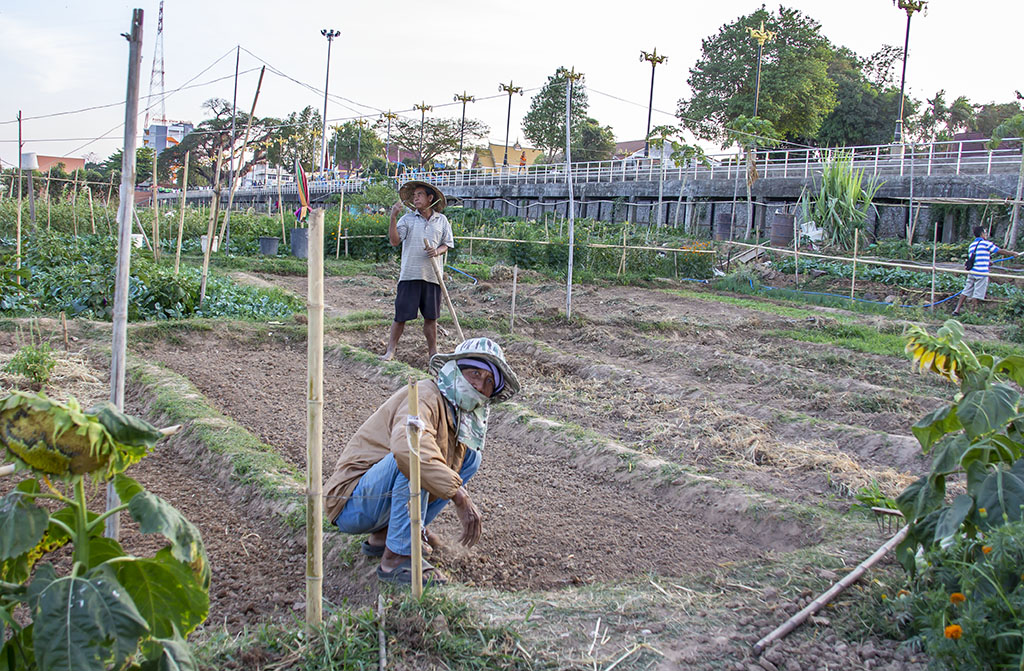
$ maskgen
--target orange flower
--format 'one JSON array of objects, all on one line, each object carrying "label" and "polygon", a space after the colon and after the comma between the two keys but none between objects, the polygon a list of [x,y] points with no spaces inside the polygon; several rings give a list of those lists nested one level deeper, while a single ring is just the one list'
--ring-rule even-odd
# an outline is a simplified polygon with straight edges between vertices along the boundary
[{"label": "orange flower", "polygon": [[992,550],[992,546],[986,546],[988,545],[981,547],[983,554],[989,554]]},{"label": "orange flower", "polygon": [[953,624],[946,627],[944,631],[946,638],[955,639],[960,639],[962,634],[962,629],[960,625],[956,624]]},{"label": "orange flower", "polygon": [[964,594],[959,592],[955,592],[950,595],[950,599],[951,603],[956,604],[962,603],[966,601],[966,598]]}]

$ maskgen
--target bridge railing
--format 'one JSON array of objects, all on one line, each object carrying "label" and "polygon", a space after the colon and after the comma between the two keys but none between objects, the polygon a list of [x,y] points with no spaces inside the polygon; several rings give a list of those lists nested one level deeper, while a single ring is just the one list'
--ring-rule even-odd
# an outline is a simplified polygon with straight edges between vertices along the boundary
[{"label": "bridge railing", "polygon": [[[1021,141],[1011,137],[997,150],[988,150],[983,140],[951,141],[912,145],[879,145],[838,148],[765,149],[756,153],[756,170],[760,178],[808,180],[821,173],[830,158],[840,153],[852,156],[854,168],[869,176],[884,178],[908,176],[971,175],[1016,172],[1021,164]],[[748,169],[745,156],[738,153],[708,154],[706,163],[693,161],[680,164],[657,157],[572,163],[571,168],[574,184],[672,180],[738,180]],[[564,163],[473,168],[458,170],[412,171],[399,179],[422,179],[444,188],[487,185],[565,183],[566,167]],[[371,180],[363,178],[318,180],[314,174],[309,181],[312,198],[345,191],[349,193],[362,191]],[[239,193],[249,196],[277,196],[277,186],[264,186],[239,188]],[[281,186],[283,193],[294,194],[295,185]]]}]

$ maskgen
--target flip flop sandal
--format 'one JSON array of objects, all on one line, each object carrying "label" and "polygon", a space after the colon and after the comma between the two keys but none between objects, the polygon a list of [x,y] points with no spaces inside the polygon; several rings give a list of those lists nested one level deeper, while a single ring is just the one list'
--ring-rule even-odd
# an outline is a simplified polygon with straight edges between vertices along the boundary
[{"label": "flip flop sandal", "polygon": [[[407,559],[394,569],[390,571],[385,571],[378,566],[376,573],[379,580],[386,583],[398,585],[411,585],[412,578],[411,563],[411,559]],[[447,583],[447,580],[434,575],[435,567],[425,561],[422,562],[423,572],[423,585],[442,585]]]},{"label": "flip flop sandal", "polygon": [[364,541],[361,546],[361,552],[364,556],[371,557],[382,557],[386,549],[384,545],[371,545],[368,541]]}]

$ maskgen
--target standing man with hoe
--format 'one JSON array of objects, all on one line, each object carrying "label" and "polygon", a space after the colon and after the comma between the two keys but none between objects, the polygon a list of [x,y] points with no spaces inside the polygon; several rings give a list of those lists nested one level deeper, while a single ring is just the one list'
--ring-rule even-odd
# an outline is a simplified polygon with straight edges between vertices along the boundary
[{"label": "standing man with hoe", "polygon": [[[402,245],[401,268],[395,303],[395,317],[390,332],[386,351],[381,358],[386,361],[393,358],[406,322],[416,318],[420,312],[424,319],[423,332],[428,346],[428,357],[433,357],[437,352],[436,338],[437,322],[440,313],[441,289],[431,264],[434,257],[442,257],[455,244],[450,223],[443,213],[447,203],[443,193],[433,185],[420,181],[409,181],[399,189],[400,200],[390,208],[389,241],[392,246]],[[398,219],[404,204],[414,209]],[[439,265],[443,270],[444,262],[441,258]]]},{"label": "standing man with hoe", "polygon": [[985,299],[989,282],[990,265],[994,256],[1001,253],[1015,258],[1021,254],[1006,250],[1002,250],[990,241],[983,226],[978,225],[973,227],[972,231],[976,239],[968,246],[968,261],[965,267],[969,272],[967,280],[951,316],[959,316],[963,305],[966,299],[971,299],[974,305]]}]

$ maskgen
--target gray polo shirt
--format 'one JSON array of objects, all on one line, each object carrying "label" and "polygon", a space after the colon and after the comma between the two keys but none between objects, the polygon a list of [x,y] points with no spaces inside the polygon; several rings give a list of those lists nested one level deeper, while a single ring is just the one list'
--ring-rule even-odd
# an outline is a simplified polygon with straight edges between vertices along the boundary
[{"label": "gray polo shirt", "polygon": [[[433,212],[429,220],[425,220],[419,213],[414,211],[405,214],[397,223],[397,231],[402,244],[401,269],[399,281],[424,280],[437,284],[437,280],[424,247],[424,240],[428,240],[432,249],[444,244],[449,248],[455,247],[451,225],[444,214]],[[445,256],[437,257],[443,273]]]}]

